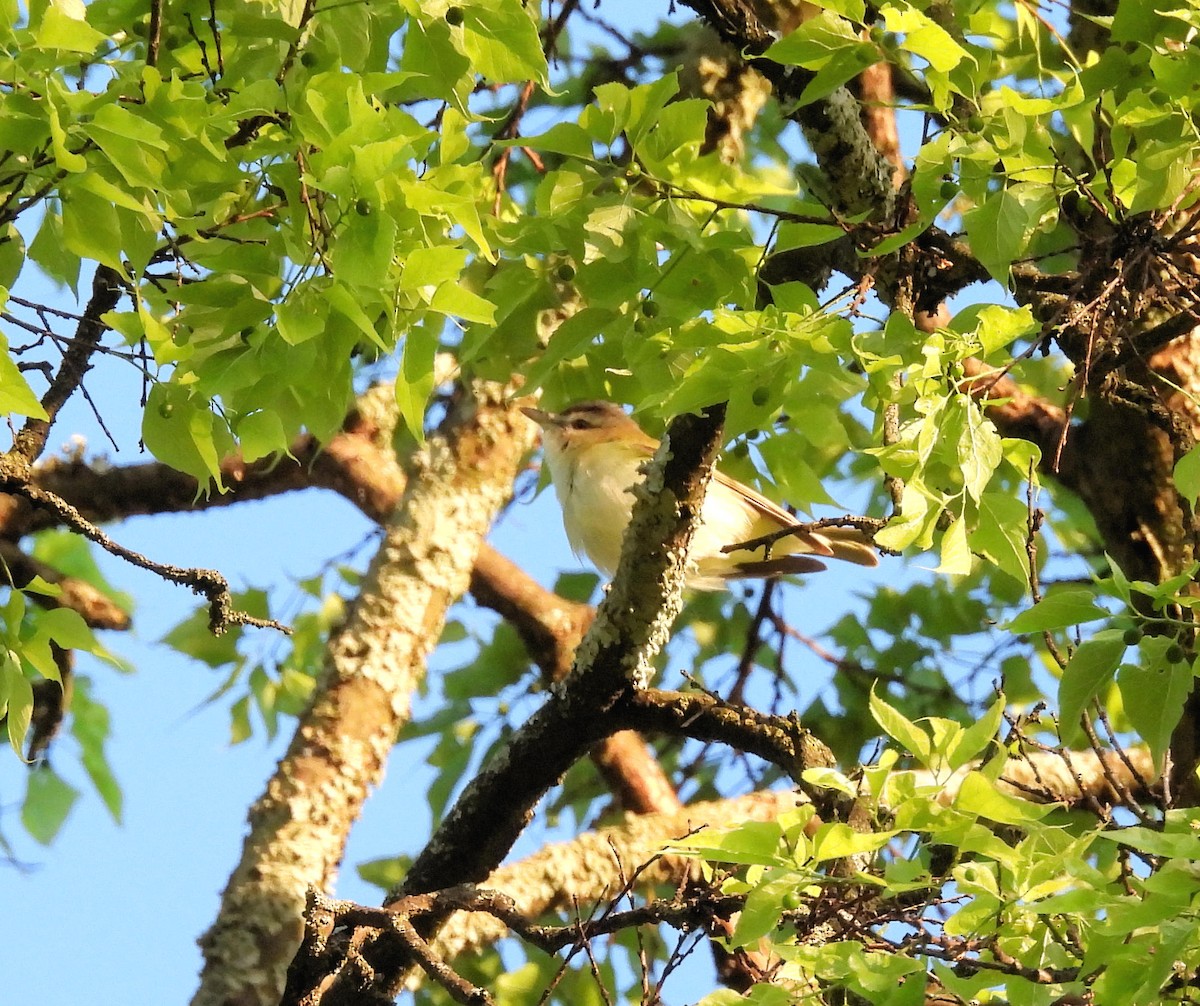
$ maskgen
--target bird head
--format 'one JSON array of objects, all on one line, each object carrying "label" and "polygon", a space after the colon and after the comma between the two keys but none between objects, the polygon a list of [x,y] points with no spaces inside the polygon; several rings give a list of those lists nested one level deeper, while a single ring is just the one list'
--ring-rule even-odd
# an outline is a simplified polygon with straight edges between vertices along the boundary
[{"label": "bird head", "polygon": [[565,453],[575,453],[597,445],[615,442],[626,442],[632,445],[654,447],[654,441],[645,434],[633,419],[614,403],[605,401],[588,401],[573,404],[560,413],[552,413],[535,408],[523,407],[521,411],[542,427],[545,445],[548,449]]}]

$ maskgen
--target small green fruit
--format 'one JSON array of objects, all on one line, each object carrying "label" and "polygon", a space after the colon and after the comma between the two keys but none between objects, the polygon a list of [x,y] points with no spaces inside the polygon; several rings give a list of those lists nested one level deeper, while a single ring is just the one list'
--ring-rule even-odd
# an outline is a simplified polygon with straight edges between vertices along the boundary
[{"label": "small green fruit", "polygon": [[757,407],[763,407],[768,403],[770,396],[769,389],[765,387],[756,387],[752,393],[751,399],[753,404]]},{"label": "small green fruit", "polygon": [[369,200],[360,197],[355,204],[355,212],[361,216],[369,216],[373,211],[373,207]]},{"label": "small green fruit", "polygon": [[649,299],[641,301],[640,309],[642,314],[647,318],[654,318],[658,316],[660,312],[660,307],[657,302]]},{"label": "small green fruit", "polygon": [[1183,662],[1186,656],[1185,652],[1182,646],[1177,643],[1172,643],[1165,652],[1165,659],[1172,664],[1177,664]]},{"label": "small green fruit", "polygon": [[939,194],[942,199],[951,200],[955,198],[959,192],[959,188],[956,182],[949,180],[944,180],[939,187]]},{"label": "small green fruit", "polygon": [[447,8],[444,17],[446,23],[452,26],[457,26],[462,25],[464,18],[464,13],[462,8],[458,6],[451,6]]},{"label": "small green fruit", "polygon": [[556,278],[562,282],[569,282],[575,279],[576,271],[573,265],[564,262],[558,265],[555,272]]},{"label": "small green fruit", "polygon": [[158,405],[158,412],[161,418],[166,419],[170,418],[174,411],[174,404],[170,402],[164,401]]},{"label": "small green fruit", "polygon": [[1142,630],[1136,627],[1130,627],[1125,630],[1122,637],[1124,643],[1128,646],[1134,646],[1138,644],[1144,636]]},{"label": "small green fruit", "polygon": [[307,68],[311,69],[317,66],[320,61],[318,56],[314,53],[310,51],[305,51],[300,58],[301,65]]}]

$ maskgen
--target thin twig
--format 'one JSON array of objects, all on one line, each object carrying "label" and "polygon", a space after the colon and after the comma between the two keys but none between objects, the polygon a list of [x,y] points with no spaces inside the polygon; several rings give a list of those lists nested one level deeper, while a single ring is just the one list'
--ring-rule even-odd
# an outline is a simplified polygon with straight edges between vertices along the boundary
[{"label": "thin twig", "polygon": [[32,503],[50,510],[66,525],[112,554],[134,565],[154,573],[171,582],[190,587],[208,600],[210,609],[210,630],[219,636],[232,625],[247,625],[264,628],[272,628],[290,635],[290,628],[272,619],[263,619],[234,609],[228,582],[218,571],[208,569],[180,567],[155,561],[118,543],[89,521],[74,507],[56,494],[12,478],[0,476],[0,489],[24,497]]}]

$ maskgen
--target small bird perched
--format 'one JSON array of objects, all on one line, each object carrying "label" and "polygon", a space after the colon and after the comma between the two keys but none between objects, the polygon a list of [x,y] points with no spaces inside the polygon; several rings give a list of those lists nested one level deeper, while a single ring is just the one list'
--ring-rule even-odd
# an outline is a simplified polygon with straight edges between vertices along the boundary
[{"label": "small bird perched", "polygon": [[[585,554],[605,575],[612,577],[618,564],[624,532],[631,517],[634,498],[630,489],[642,479],[638,466],[652,457],[659,444],[618,406],[608,401],[579,402],[556,414],[528,407],[521,410],[542,427],[545,456],[562,509],[566,533],[574,551]],[[872,567],[879,562],[874,548],[859,529],[839,526],[810,531],[800,528],[766,548],[721,553],[722,546],[738,544],[797,525],[795,517],[745,485],[714,470],[689,553],[696,567],[687,581],[690,587],[707,590],[722,589],[730,579],[776,576],[822,570],[826,566],[813,556],[836,558]]]}]

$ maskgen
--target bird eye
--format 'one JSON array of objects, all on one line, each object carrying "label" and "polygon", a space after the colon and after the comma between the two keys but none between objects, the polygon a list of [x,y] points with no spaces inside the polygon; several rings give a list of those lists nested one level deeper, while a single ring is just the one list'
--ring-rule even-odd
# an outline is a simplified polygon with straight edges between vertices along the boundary
[{"label": "bird eye", "polygon": [[591,428],[591,424],[589,420],[581,417],[582,418],[576,418],[570,421],[569,426],[571,429],[578,430],[583,430]]}]

